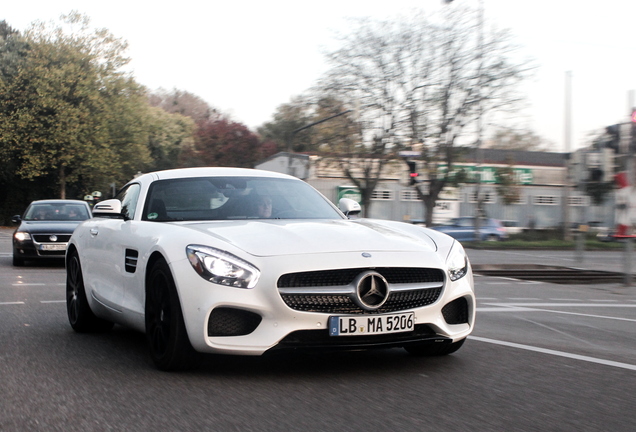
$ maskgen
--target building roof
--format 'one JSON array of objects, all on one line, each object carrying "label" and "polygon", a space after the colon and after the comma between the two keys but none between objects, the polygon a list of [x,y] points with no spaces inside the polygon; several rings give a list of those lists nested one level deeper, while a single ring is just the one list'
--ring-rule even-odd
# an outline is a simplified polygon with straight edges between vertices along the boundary
[{"label": "building roof", "polygon": [[[504,164],[525,165],[538,166],[565,167],[568,157],[567,153],[546,152],[536,151],[508,150],[495,149],[481,149],[482,155],[481,163],[488,164]],[[477,149],[474,148],[467,151],[460,159],[465,162],[477,163],[479,159]]]}]

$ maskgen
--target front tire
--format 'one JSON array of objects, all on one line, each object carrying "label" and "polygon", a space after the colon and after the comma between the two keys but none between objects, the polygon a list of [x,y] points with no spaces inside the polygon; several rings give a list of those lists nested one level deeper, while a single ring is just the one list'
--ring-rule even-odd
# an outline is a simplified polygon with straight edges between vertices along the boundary
[{"label": "front tire", "polygon": [[21,267],[24,266],[25,262],[26,261],[22,258],[16,257],[14,254],[12,262],[13,266],[17,267]]},{"label": "front tire", "polygon": [[152,359],[158,369],[166,371],[172,371],[193,368],[199,363],[200,355],[193,348],[189,340],[185,325],[178,295],[169,267],[165,261],[159,260],[153,266],[148,276],[146,291],[145,319],[146,335]]},{"label": "front tire", "polygon": [[67,263],[66,292],[67,312],[68,318],[72,328],[76,331],[82,333],[110,331],[115,323],[98,318],[91,310],[87,300],[80,261],[76,251],[71,253]]},{"label": "front tire", "polygon": [[404,347],[408,353],[417,356],[441,356],[451,354],[455,352],[461,348],[465,341],[464,339],[451,343],[423,343],[410,345]]}]

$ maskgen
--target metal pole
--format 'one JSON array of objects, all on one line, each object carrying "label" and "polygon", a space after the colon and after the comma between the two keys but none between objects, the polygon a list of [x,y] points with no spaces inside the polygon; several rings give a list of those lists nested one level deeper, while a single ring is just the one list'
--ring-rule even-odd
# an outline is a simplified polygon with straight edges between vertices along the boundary
[{"label": "metal pole", "polygon": [[628,287],[632,286],[632,265],[633,247],[633,243],[635,239],[631,238],[625,238],[624,256],[623,265],[623,274],[624,286]]},{"label": "metal pole", "polygon": [[484,5],[483,0],[479,0],[478,31],[478,57],[479,61],[478,68],[478,87],[477,91],[478,103],[477,132],[476,152],[477,164],[477,176],[476,193],[477,209],[475,217],[475,241],[481,241],[481,222],[480,218],[484,216],[483,205],[483,199],[481,191],[483,156],[482,142],[483,130],[483,114],[482,87],[483,60],[484,54]]},{"label": "metal pole", "polygon": [[571,222],[569,205],[571,176],[570,170],[571,140],[571,85],[572,71],[566,72],[565,93],[565,107],[564,130],[564,137],[565,151],[568,156],[566,163],[566,169],[563,193],[563,201],[562,205],[563,213],[563,237],[565,241],[571,241],[572,237],[570,229]]}]

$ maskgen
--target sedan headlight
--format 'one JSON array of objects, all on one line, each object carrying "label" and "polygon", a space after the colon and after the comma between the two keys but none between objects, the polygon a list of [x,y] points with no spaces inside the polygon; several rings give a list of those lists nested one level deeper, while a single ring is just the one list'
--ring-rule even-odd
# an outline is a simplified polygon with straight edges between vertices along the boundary
[{"label": "sedan headlight", "polygon": [[452,282],[460,279],[466,275],[468,270],[468,259],[464,249],[459,242],[455,241],[448,256],[447,263],[449,271],[449,276]]},{"label": "sedan headlight", "polygon": [[25,232],[16,232],[14,235],[15,239],[18,241],[23,242],[21,241],[31,240],[31,237],[29,233]]},{"label": "sedan headlight", "polygon": [[216,284],[241,288],[253,288],[257,283],[260,276],[260,272],[257,268],[245,261],[235,256],[223,251],[210,247],[198,245],[191,245],[186,248],[187,255],[190,262],[197,273],[205,279]]}]

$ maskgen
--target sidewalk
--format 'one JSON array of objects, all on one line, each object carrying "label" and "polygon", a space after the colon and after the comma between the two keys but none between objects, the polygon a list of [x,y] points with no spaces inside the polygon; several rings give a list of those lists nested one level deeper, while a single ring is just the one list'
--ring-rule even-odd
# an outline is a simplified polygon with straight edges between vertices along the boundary
[{"label": "sidewalk", "polygon": [[[470,260],[473,265],[488,264],[531,264],[572,268],[623,273],[625,254],[623,250],[617,251],[584,251],[581,259],[577,256],[577,252],[573,250],[522,250],[500,250],[468,249],[466,251]],[[636,271],[635,255],[633,253],[631,266],[632,274]]]}]

